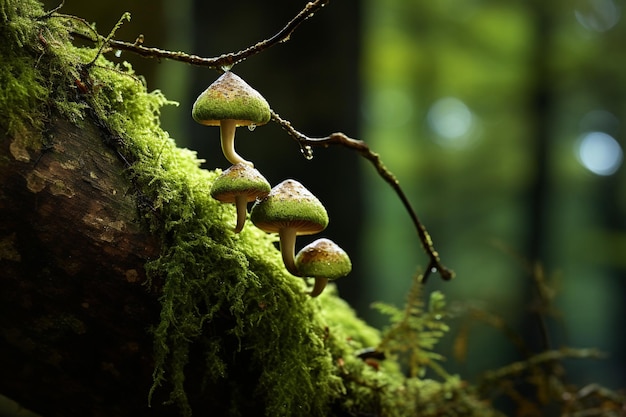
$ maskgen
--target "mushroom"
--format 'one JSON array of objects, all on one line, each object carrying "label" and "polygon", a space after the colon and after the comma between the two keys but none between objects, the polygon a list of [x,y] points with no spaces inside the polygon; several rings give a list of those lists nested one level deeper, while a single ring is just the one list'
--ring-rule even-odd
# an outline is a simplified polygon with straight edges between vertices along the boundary
[{"label": "mushroom", "polygon": [[280,242],[280,248],[284,264],[289,272],[294,275],[300,276],[295,265],[295,244],[297,235],[308,235],[318,233],[325,229],[329,221],[327,213],[324,207],[318,199],[300,183],[294,180],[285,180],[271,189],[268,195],[254,204],[251,210],[250,217],[255,226],[266,232],[279,234]]},{"label": "mushroom", "polygon": [[300,250],[296,256],[295,260],[296,268],[302,276],[311,277],[315,278],[314,286],[309,295],[315,297],[322,293],[329,280],[334,280],[342,277],[348,274],[352,268],[351,260],[344,250],[331,240],[325,238],[321,238],[309,244]]},{"label": "mushroom", "polygon": [[247,203],[263,197],[267,196],[271,188],[269,183],[263,175],[256,169],[245,163],[240,163],[233,165],[223,172],[213,183],[210,190],[210,195],[215,199],[225,203],[235,203],[237,215],[237,220],[234,232],[238,233],[243,229],[247,214]]},{"label": "mushroom", "polygon": [[270,106],[259,92],[254,89],[238,76],[230,71],[226,71],[204,91],[197,98],[192,109],[192,116],[194,120],[201,124],[209,126],[220,126],[220,135],[222,151],[227,160],[233,164],[244,163],[253,166],[252,162],[246,160],[237,154],[234,147],[234,141],[236,126],[256,126],[266,124],[270,119]]}]

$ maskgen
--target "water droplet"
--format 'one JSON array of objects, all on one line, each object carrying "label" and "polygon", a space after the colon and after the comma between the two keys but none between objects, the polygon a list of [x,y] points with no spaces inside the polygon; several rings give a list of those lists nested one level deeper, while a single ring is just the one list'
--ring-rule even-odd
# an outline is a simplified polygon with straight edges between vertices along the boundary
[{"label": "water droplet", "polygon": [[250,131],[254,131],[256,127],[257,126],[253,123],[249,125],[248,126],[248,130]]},{"label": "water droplet", "polygon": [[304,157],[308,160],[312,160],[313,158],[313,151],[311,146],[307,145],[303,146],[301,146],[300,150]]},{"label": "water droplet", "polygon": [[222,71],[226,72],[231,70],[233,66],[233,64],[225,64],[227,65],[223,65],[220,67]]},{"label": "water droplet", "polygon": [[121,57],[122,51],[118,49],[119,50],[116,50],[114,54],[117,58]]}]

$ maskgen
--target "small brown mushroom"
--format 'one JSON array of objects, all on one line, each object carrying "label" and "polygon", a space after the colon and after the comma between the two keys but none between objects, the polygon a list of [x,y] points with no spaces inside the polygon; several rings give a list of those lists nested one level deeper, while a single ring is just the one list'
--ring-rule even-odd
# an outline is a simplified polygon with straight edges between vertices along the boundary
[{"label": "small brown mushroom", "polygon": [[351,260],[345,251],[334,242],[325,238],[321,238],[311,243],[300,250],[296,256],[295,260],[295,264],[298,271],[302,276],[315,278],[315,284],[309,295],[315,297],[322,293],[329,280],[334,280],[345,276],[351,271],[352,267]]},{"label": "small brown mushroom", "polygon": [[245,163],[240,163],[233,165],[223,172],[214,182],[210,190],[210,195],[214,198],[224,203],[235,203],[237,214],[237,222],[234,230],[237,234],[243,229],[247,214],[247,203],[252,202],[260,198],[267,196],[271,188],[269,183],[261,173],[256,169]]},{"label": "small brown mushroom", "polygon": [[325,229],[329,221],[327,213],[324,207],[318,199],[300,183],[294,180],[285,180],[274,187],[266,197],[256,202],[252,207],[250,217],[252,222],[260,229],[270,233],[279,233],[280,247],[283,261],[287,269],[292,275],[300,276],[294,262],[296,235],[308,235],[318,233]]},{"label": "small brown mushroom", "polygon": [[230,71],[227,71],[197,97],[192,109],[192,118],[201,124],[211,126],[220,126],[220,135],[222,150],[226,159],[234,165],[238,163],[245,163],[253,166],[252,162],[246,160],[237,154],[234,147],[235,129],[239,126],[257,126],[265,124],[270,120],[270,106],[260,93],[247,84],[244,80]]}]

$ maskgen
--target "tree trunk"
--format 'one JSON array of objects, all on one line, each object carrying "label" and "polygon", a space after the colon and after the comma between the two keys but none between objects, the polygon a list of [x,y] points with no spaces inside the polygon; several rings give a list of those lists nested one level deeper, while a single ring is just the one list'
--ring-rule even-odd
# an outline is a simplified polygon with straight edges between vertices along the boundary
[{"label": "tree trunk", "polygon": [[[97,409],[104,415],[120,415],[145,409],[153,368],[152,339],[146,328],[158,320],[159,307],[156,296],[141,285],[145,280],[144,263],[159,254],[159,242],[140,227],[133,192],[123,174],[125,167],[114,151],[103,144],[102,132],[90,122],[82,130],[57,116],[52,116],[45,137],[34,139],[45,144],[40,151],[32,151],[26,146],[39,132],[29,131],[15,138],[0,134],[0,233],[0,329],[3,341],[0,345],[1,392],[36,410],[45,410],[47,416],[90,415]],[[119,398],[127,398],[124,413],[120,409]]]}]

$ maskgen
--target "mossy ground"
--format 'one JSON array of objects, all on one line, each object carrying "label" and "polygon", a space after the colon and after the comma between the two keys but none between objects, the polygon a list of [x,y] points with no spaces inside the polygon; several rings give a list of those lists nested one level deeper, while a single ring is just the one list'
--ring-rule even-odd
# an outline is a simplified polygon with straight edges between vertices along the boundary
[{"label": "mossy ground", "polygon": [[[257,410],[269,416],[294,415],[320,416],[365,414],[390,416],[425,415],[491,415],[491,408],[475,399],[459,379],[451,376],[443,382],[405,377],[393,359],[386,360],[378,370],[355,355],[361,349],[379,343],[380,333],[357,318],[351,308],[330,288],[316,300],[307,296],[303,281],[287,274],[276,246],[277,237],[263,232],[248,224],[239,235],[233,234],[234,206],[221,204],[211,198],[208,191],[219,172],[200,169],[200,162],[193,151],[178,148],[170,135],[159,127],[160,107],[171,104],[159,91],[147,92],[141,78],[128,65],[118,66],[99,56],[91,66],[98,48],[73,46],[67,28],[81,24],[65,17],[45,16],[40,4],[32,0],[0,0],[0,125],[13,137],[29,128],[44,129],[44,122],[53,109],[77,124],[96,121],[110,131],[117,151],[129,162],[127,173],[138,197],[138,207],[147,227],[162,240],[162,256],[144,266],[152,284],[159,283],[162,309],[159,323],[153,323],[155,366],[153,393],[170,389],[169,399],[178,405],[183,415],[191,414],[184,377],[192,350],[201,352],[201,361],[193,366],[203,370],[206,386],[227,385],[230,415],[242,415],[251,394]],[[204,394],[214,401],[224,401],[207,390]],[[33,149],[43,144],[31,143]]]}]

